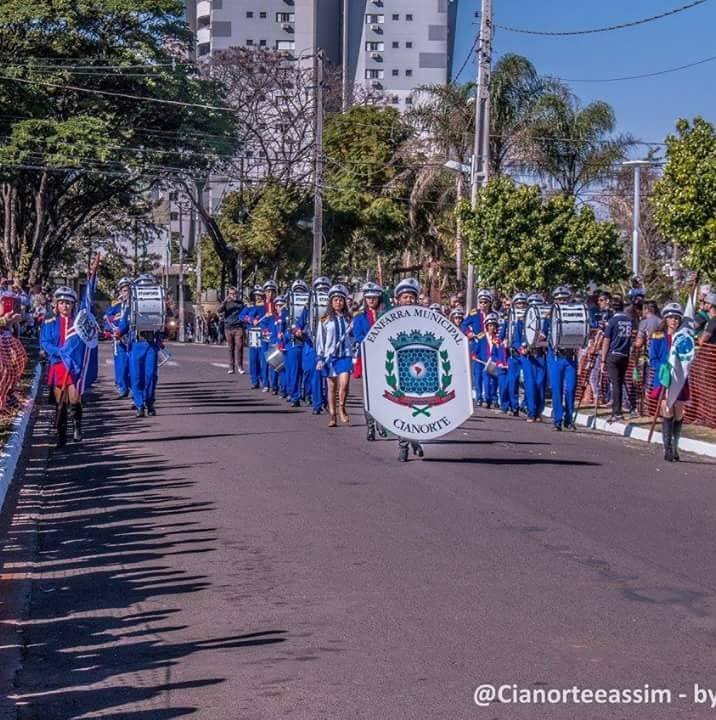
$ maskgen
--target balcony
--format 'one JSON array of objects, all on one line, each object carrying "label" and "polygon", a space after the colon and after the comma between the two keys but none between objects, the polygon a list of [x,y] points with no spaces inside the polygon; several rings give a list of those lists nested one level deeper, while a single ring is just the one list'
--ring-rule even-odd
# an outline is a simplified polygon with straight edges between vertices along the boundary
[{"label": "balcony", "polygon": [[292,33],[294,32],[294,27],[293,23],[289,22],[282,22],[281,25],[282,29],[287,32]]},{"label": "balcony", "polygon": [[377,61],[381,61],[383,60],[382,53],[379,51],[371,51],[370,54],[370,58]]},{"label": "balcony", "polygon": [[370,25],[370,29],[374,32],[378,33],[382,33],[383,29],[382,25],[377,23],[374,23]]},{"label": "balcony", "polygon": [[197,30],[196,36],[197,44],[209,43],[211,39],[211,27],[204,27]]},{"label": "balcony", "polygon": [[197,4],[196,9],[196,13],[197,19],[210,16],[211,12],[211,2],[208,0],[201,0]]}]

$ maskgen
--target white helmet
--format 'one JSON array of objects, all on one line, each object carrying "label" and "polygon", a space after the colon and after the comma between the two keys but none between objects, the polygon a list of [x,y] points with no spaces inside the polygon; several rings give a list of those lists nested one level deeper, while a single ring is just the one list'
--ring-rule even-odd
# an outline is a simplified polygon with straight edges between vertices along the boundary
[{"label": "white helmet", "polygon": [[77,303],[77,296],[74,290],[66,286],[61,286],[55,290],[53,297],[55,301],[64,300],[69,301],[73,303]]},{"label": "white helmet", "polygon": [[383,288],[379,285],[375,283],[369,281],[364,284],[361,289],[362,291],[363,297],[381,298],[383,293]]},{"label": "white helmet", "polygon": [[676,317],[683,318],[683,309],[681,305],[676,302],[671,302],[673,303],[668,303],[663,307],[661,312],[662,318],[672,317]]},{"label": "white helmet", "polygon": [[417,297],[421,291],[421,285],[415,278],[409,277],[400,281],[396,287],[394,293],[396,298],[405,293],[413,294]]},{"label": "white helmet", "polygon": [[348,300],[349,292],[345,286],[341,284],[336,284],[329,289],[328,293],[329,299],[331,299],[336,296],[341,297],[346,301]]}]

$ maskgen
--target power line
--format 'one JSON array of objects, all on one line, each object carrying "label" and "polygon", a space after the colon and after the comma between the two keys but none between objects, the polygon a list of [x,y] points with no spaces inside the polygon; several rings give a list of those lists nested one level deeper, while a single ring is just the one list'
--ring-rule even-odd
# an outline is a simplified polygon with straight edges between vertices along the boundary
[{"label": "power line", "polygon": [[716,56],[711,56],[706,58],[687,64],[658,71],[634,75],[599,79],[573,79],[559,78],[552,76],[544,76],[565,82],[601,83],[608,82],[615,82],[655,77],[675,72],[705,64],[716,60]]},{"label": "power line", "polygon": [[659,14],[644,18],[603,27],[569,31],[544,31],[517,27],[498,25],[494,26],[502,30],[515,33],[540,36],[575,36],[602,33],[633,27],[662,19],[682,12],[707,2],[707,0],[692,0],[692,2]]},{"label": "power line", "polygon": [[74,91],[135,100],[165,104],[176,106],[189,107],[229,112],[236,112],[236,108],[225,106],[215,106],[206,104],[194,103],[190,103],[182,101],[148,97],[95,89],[84,88],[76,86],[52,83],[44,81],[19,78],[8,76],[0,75],[0,80],[4,80],[26,84],[35,85],[40,85],[56,89],[70,90]]},{"label": "power line", "polygon": [[476,36],[474,41],[469,51],[458,72],[455,76],[453,82],[457,83],[462,73],[466,67],[470,59],[473,55],[473,53],[478,51],[477,47],[479,40],[479,36]]}]

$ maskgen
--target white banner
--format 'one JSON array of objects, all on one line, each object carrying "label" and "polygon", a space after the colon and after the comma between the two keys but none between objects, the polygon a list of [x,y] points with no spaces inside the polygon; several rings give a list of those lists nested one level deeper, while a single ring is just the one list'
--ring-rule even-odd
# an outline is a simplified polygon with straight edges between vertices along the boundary
[{"label": "white banner", "polygon": [[671,381],[666,394],[666,407],[671,408],[678,399],[681,391],[688,377],[690,365],[695,356],[695,338],[693,332],[685,323],[673,336],[668,358],[671,371]]},{"label": "white banner", "polygon": [[388,311],[377,320],[361,345],[363,366],[364,400],[366,411],[394,435],[418,441],[436,438],[455,430],[472,415],[472,390],[468,341],[464,334],[448,319],[438,313],[419,306],[400,306]]}]

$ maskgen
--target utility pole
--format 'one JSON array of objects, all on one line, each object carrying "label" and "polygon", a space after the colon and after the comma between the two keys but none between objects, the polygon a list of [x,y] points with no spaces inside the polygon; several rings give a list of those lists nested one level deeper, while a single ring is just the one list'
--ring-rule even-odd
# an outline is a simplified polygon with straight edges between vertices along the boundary
[{"label": "utility pole", "polygon": [[640,217],[640,186],[641,168],[654,164],[651,160],[640,160],[626,161],[621,164],[625,167],[633,167],[634,171],[633,221],[632,248],[632,276],[639,276],[639,257]]},{"label": "utility pole", "polygon": [[[489,181],[489,143],[490,121],[490,99],[489,90],[492,54],[492,10],[493,0],[481,0],[481,17],[477,56],[478,60],[475,111],[475,134],[471,173],[471,205],[473,210],[476,209],[478,189]],[[468,266],[466,298],[466,312],[470,311],[474,303],[475,267],[471,262]]]},{"label": "utility pole", "polygon": [[179,342],[185,342],[184,321],[185,323],[184,310],[184,277],[183,254],[183,205],[181,201],[178,203],[179,211],[179,272],[178,289],[179,321],[178,338]]},{"label": "utility pole", "polygon": [[323,231],[323,171],[324,167],[323,150],[323,93],[324,71],[324,56],[322,50],[318,49],[314,54],[314,118],[315,122],[314,163],[314,207],[313,230],[312,267],[312,277],[314,281],[320,276],[321,270],[322,239]]},{"label": "utility pole", "polygon": [[[241,247],[243,240],[243,231],[239,236],[236,254],[236,280],[237,294],[239,299],[243,298],[243,261]],[[240,159],[239,194],[240,198],[240,223],[244,222],[243,216],[244,208],[244,180],[245,164],[243,150]]]},{"label": "utility pole", "polygon": [[[199,227],[201,218],[201,214],[197,212],[197,231],[195,241],[195,256],[196,260],[195,275],[196,299],[195,326],[194,331],[195,342],[199,343],[203,342],[201,317],[202,273],[201,231]],[[203,207],[203,187],[196,183],[195,188],[197,195],[197,204],[201,203]]]}]

